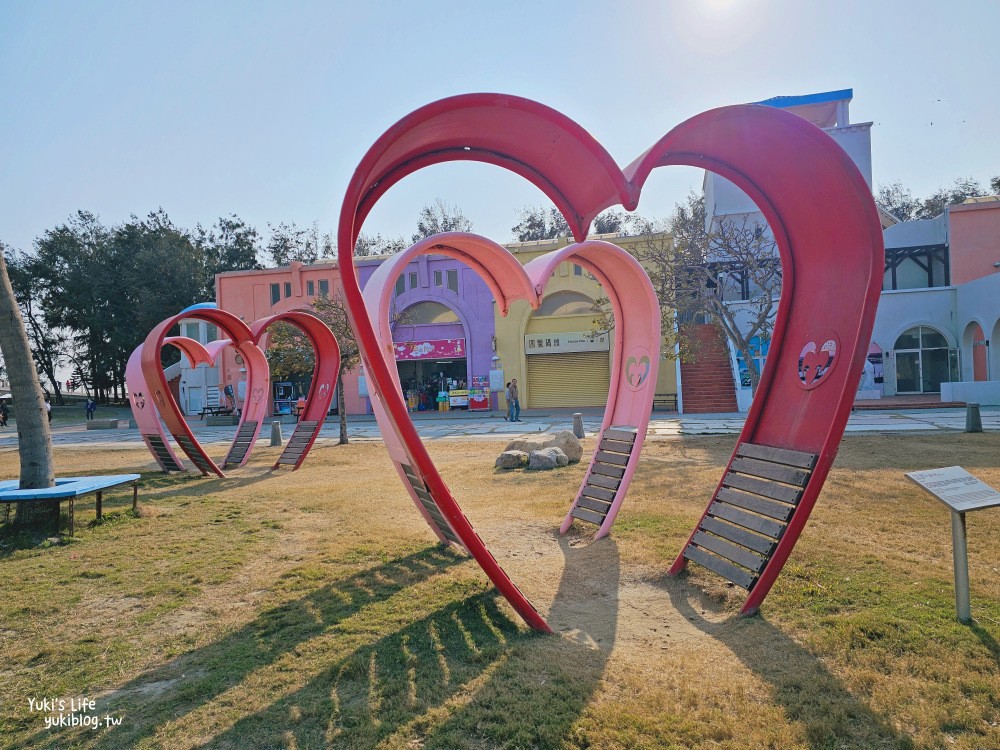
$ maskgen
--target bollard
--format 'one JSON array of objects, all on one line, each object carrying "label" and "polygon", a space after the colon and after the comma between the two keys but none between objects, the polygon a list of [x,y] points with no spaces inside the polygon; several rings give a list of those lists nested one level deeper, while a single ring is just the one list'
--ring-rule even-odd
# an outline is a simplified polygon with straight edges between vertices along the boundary
[{"label": "bollard", "polygon": [[270,446],[275,446],[279,447],[282,446],[282,440],[281,425],[280,421],[273,421],[271,429]]},{"label": "bollard", "polygon": [[970,433],[982,433],[983,430],[979,403],[967,403],[966,425],[965,432]]},{"label": "bollard", "polygon": [[583,418],[582,413],[573,413],[573,434],[579,439],[583,439],[586,435],[583,425]]}]

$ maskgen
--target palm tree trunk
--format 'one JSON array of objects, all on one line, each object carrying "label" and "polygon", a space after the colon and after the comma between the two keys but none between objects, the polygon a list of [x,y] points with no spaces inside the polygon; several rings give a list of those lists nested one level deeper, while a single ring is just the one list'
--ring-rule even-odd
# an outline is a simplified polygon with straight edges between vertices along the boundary
[{"label": "palm tree trunk", "polygon": [[[34,364],[24,323],[14,296],[5,263],[0,255],[0,345],[6,365],[15,408],[20,462],[20,489],[49,488],[54,485],[51,440],[43,394]],[[17,503],[15,523],[35,528],[59,522],[59,501]]]}]

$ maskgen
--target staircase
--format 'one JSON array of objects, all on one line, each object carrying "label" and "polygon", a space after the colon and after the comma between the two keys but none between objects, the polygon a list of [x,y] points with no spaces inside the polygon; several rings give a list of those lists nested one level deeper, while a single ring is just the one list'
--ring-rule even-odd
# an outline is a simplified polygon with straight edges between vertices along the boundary
[{"label": "staircase", "polygon": [[738,410],[728,347],[723,333],[714,324],[688,324],[697,347],[696,363],[681,363],[681,386],[683,410],[685,414],[698,413],[726,413]]}]

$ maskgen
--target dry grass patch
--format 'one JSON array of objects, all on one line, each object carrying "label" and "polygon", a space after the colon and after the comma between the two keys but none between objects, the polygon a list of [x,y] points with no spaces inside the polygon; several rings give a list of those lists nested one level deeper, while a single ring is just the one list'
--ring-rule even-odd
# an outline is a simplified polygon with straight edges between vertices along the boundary
[{"label": "dry grass patch", "polygon": [[[969,516],[974,627],[959,626],[954,617],[948,513],[903,478],[902,471],[958,463],[1000,487],[1000,435],[853,436],[846,441],[809,525],[759,618],[736,618],[741,594],[704,570],[674,581],[663,575],[710,496],[735,440],[730,437],[651,441],[611,539],[591,545],[589,525],[561,539],[555,531],[583,475],[583,465],[543,474],[492,470],[500,444],[436,441],[429,448],[474,525],[511,575],[559,632],[554,638],[529,634],[471,561],[435,545],[377,443],[320,448],[298,473],[268,471],[275,449],[264,449],[228,480],[160,475],[142,451],[57,450],[59,474],[143,471],[138,517],[112,494],[107,523],[86,525],[93,507],[78,507],[76,540],[47,548],[0,535],[0,566],[6,591],[0,602],[0,746],[52,748],[528,748],[664,748],[675,747],[876,748],[999,747],[1000,527],[995,511]],[[122,720],[115,729],[47,729],[27,698],[96,697],[99,711]],[[0,455],[0,476],[14,476],[16,456]]]}]

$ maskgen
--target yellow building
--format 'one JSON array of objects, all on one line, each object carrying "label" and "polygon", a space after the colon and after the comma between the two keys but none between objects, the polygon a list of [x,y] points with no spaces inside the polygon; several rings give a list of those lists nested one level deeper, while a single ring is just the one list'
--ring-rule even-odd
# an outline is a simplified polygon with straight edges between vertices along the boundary
[{"label": "yellow building", "polygon": [[[546,286],[541,306],[534,312],[526,301],[514,302],[506,319],[500,316],[494,307],[496,338],[496,368],[503,370],[503,382],[518,379],[521,408],[602,407],[606,405],[610,379],[610,362],[614,332],[594,339],[595,302],[605,296],[597,280],[576,264],[562,262]],[[549,240],[511,244],[506,246],[522,264],[570,243],[568,237]],[[675,360],[661,357],[655,394],[678,393]],[[614,235],[596,235],[629,251],[641,238]],[[502,392],[499,398],[500,408],[506,408]]]}]

